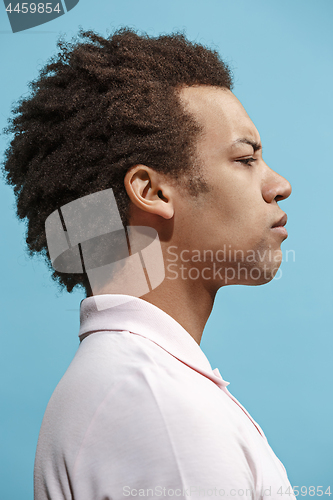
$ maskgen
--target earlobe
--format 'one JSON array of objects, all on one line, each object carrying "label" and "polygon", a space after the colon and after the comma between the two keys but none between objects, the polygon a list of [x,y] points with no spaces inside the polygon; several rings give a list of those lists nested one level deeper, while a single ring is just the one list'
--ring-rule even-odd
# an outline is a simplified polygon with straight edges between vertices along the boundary
[{"label": "earlobe", "polygon": [[172,191],[171,187],[167,182],[165,176],[144,165],[136,165],[127,172],[124,179],[124,183],[127,194],[134,205],[140,209],[151,214],[158,215],[166,219],[172,218],[174,214],[174,210],[172,200]]}]

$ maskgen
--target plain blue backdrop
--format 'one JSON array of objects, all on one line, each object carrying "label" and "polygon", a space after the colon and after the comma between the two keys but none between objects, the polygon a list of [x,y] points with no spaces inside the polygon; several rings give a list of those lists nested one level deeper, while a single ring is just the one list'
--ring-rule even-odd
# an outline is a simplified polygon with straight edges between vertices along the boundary
[{"label": "plain blue backdrop", "polygon": [[[333,434],[332,430],[333,342],[332,314],[333,294],[332,252],[333,120],[333,3],[329,0],[205,0],[125,0],[118,2],[107,0],[81,0],[75,8],[60,18],[33,29],[12,34],[4,6],[0,5],[1,82],[0,105],[0,128],[4,127],[13,102],[28,91],[27,83],[38,76],[38,71],[55,51],[58,35],[65,34],[68,39],[77,33],[79,26],[93,29],[104,35],[121,26],[128,26],[156,35],[184,29],[189,39],[216,49],[231,66],[235,75],[234,93],[242,102],[261,134],[266,163],[291,181],[293,193],[280,207],[288,213],[289,238],[283,243],[284,261],[277,279],[262,287],[227,287],[219,291],[201,345],[213,368],[218,367],[224,379],[230,382],[229,388],[262,427],[274,451],[285,465],[292,485],[330,487],[333,494]],[[60,293],[50,278],[49,272],[42,260],[27,257],[25,249],[25,224],[16,220],[12,190],[0,181],[0,270],[1,282],[0,405],[1,439],[0,500],[31,500],[33,496],[32,480],[34,457],[40,425],[48,400],[78,347],[79,305],[83,293]],[[1,157],[8,140],[0,136]]]}]

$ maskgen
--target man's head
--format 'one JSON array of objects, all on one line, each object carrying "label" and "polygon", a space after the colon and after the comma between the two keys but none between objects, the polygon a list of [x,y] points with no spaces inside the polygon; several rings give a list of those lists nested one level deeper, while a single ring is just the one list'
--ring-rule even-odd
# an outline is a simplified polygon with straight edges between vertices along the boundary
[{"label": "man's head", "polygon": [[[106,39],[92,32],[80,33],[81,40],[70,43],[59,42],[59,52],[45,67],[36,81],[31,84],[32,92],[30,96],[19,101],[7,131],[16,134],[5,154],[4,171],[8,184],[13,185],[17,200],[17,213],[20,218],[27,218],[27,243],[30,254],[41,253],[49,259],[45,234],[45,221],[50,214],[65,204],[92,193],[109,188],[113,188],[124,226],[128,222],[130,201],[124,185],[124,178],[129,169],[141,164],[177,182],[177,187],[194,198],[207,189],[195,154],[196,144],[201,128],[181,103],[179,93],[183,87],[198,85],[214,86],[227,89],[231,89],[231,76],[227,66],[221,61],[217,53],[190,42],[182,35],[161,36],[156,38],[140,36],[128,29],[122,29]],[[68,274],[53,272],[53,278],[70,291],[78,284],[89,290],[89,284],[85,274]]]},{"label": "man's head", "polygon": [[167,178],[142,165],[138,165],[129,170],[125,177],[125,185],[132,203],[131,212],[134,225],[143,225],[144,220],[157,229],[162,243],[170,279],[177,275],[180,279],[200,283],[214,295],[220,286],[227,284],[239,284],[256,285],[266,283],[272,279],[280,266],[282,255],[280,245],[287,236],[284,226],[286,217],[279,207],[277,202],[288,197],[291,191],[290,183],[267,166],[262,157],[262,148],[259,133],[241,104],[231,91],[225,88],[203,85],[182,87],[179,94],[182,104],[201,127],[201,132],[195,143],[195,156],[201,168],[206,189],[197,197],[192,197]]}]

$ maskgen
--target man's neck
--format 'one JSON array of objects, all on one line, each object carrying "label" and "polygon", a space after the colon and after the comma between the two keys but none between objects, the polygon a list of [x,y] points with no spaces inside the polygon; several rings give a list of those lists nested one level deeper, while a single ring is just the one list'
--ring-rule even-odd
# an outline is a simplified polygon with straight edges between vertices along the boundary
[{"label": "man's neck", "polygon": [[201,340],[204,328],[212,310],[215,296],[212,296],[205,288],[201,288],[198,282],[195,286],[193,281],[186,283],[183,281],[175,281],[165,280],[160,286],[140,298],[156,306],[168,314],[174,319],[193,337],[196,342],[200,345]]}]

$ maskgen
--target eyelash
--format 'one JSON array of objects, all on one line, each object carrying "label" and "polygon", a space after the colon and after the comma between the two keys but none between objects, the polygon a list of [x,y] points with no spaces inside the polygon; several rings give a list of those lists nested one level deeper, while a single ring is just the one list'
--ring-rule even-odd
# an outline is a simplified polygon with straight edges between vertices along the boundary
[{"label": "eyelash", "polygon": [[237,160],[237,161],[249,166],[251,166],[252,163],[258,160],[254,159],[256,158],[251,157],[250,158],[246,158]]}]

